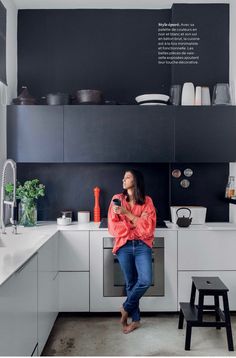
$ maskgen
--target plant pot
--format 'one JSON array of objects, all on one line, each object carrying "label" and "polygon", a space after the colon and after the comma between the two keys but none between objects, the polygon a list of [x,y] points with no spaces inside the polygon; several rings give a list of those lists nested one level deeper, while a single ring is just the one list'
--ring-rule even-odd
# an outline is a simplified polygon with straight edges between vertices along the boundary
[{"label": "plant pot", "polygon": [[21,199],[21,201],[19,205],[19,225],[22,225],[26,227],[36,226],[37,222],[37,205],[34,199]]}]

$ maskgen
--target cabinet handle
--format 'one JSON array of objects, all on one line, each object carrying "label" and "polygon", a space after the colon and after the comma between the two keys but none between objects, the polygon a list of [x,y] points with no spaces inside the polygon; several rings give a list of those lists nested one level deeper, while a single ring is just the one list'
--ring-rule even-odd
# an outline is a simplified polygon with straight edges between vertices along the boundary
[{"label": "cabinet handle", "polygon": [[53,278],[54,281],[56,278],[59,273],[59,272],[58,270],[56,274]]},{"label": "cabinet handle", "polygon": [[29,262],[29,260],[30,262],[32,258],[38,254],[37,253],[33,254],[29,259],[26,259],[28,260],[23,263],[25,264],[23,264],[19,267],[15,273],[18,274],[22,271]]}]

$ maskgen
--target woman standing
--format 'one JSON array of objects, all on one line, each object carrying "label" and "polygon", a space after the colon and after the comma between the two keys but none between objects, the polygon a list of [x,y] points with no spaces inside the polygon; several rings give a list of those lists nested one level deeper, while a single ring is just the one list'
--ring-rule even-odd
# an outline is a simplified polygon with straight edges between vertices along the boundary
[{"label": "woman standing", "polygon": [[[121,322],[124,333],[128,333],[139,327],[140,323],[140,318],[139,301],[146,291],[150,286],[152,282],[152,247],[154,239],[154,232],[156,224],[156,211],[151,198],[145,195],[144,179],[142,173],[133,169],[125,172],[123,180],[123,193],[119,194],[113,196],[112,200],[119,199],[118,204],[111,202],[108,213],[108,229],[111,235],[115,237],[115,241],[112,254],[116,254],[125,278],[127,298],[121,309]],[[133,319],[129,325],[127,321],[129,316]]]}]

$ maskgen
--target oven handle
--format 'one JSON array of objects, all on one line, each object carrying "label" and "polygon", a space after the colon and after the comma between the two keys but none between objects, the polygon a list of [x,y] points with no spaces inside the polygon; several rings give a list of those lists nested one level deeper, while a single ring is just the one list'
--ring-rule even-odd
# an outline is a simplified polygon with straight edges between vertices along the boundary
[{"label": "oven handle", "polygon": [[[111,237],[104,237],[103,240],[103,248],[106,249],[112,249],[113,247],[113,240],[115,240]],[[155,237],[154,239],[153,248],[164,248],[164,237]]]}]

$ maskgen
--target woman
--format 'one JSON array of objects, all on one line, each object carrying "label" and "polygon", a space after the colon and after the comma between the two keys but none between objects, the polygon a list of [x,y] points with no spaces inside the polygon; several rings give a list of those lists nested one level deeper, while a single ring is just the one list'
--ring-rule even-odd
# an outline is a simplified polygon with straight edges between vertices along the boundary
[{"label": "woman", "polygon": [[[126,286],[127,298],[121,309],[121,322],[124,333],[128,333],[139,327],[140,323],[140,318],[139,301],[146,291],[150,286],[152,282],[152,246],[154,238],[154,232],[156,224],[156,211],[151,198],[145,195],[144,181],[142,173],[133,169],[125,172],[123,180],[123,193],[119,194],[113,196],[112,200],[119,199],[121,203],[121,207],[111,202],[108,213],[108,228],[111,235],[115,237],[115,241],[113,249],[113,253],[117,255],[119,262],[125,278]],[[128,316],[132,317],[132,322],[127,324]]]}]

